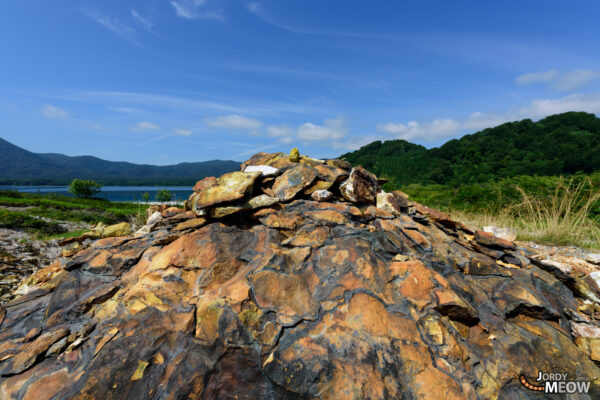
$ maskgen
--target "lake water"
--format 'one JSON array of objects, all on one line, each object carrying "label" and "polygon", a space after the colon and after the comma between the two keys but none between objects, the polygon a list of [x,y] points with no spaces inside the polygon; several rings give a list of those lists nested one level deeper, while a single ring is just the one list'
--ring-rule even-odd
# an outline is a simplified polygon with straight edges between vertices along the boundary
[{"label": "lake water", "polygon": [[[193,191],[193,187],[169,186],[158,187],[154,186],[103,186],[101,192],[94,196],[112,201],[128,202],[141,201],[143,193],[149,193],[150,197],[149,201],[155,201],[156,192],[160,189],[167,189],[174,193],[173,201],[185,201]],[[56,193],[61,195],[72,196],[68,191],[68,186],[0,186],[0,190],[13,190],[21,192],[46,194],[47,193]]]}]

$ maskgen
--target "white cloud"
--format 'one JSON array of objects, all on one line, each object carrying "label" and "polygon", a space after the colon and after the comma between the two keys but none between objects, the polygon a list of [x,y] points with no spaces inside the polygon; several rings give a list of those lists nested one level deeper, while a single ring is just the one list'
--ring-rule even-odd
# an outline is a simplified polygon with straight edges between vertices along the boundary
[{"label": "white cloud", "polygon": [[136,21],[142,25],[148,30],[152,30],[151,29],[154,25],[152,22],[149,18],[142,17],[136,10],[132,9],[131,10],[131,14]]},{"label": "white cloud", "polygon": [[[513,109],[502,112],[475,112],[465,118],[457,120],[449,119],[436,119],[430,122],[423,122],[411,121],[405,124],[392,122],[378,124],[375,128],[380,132],[390,135],[386,139],[396,138],[411,141],[428,142],[456,137],[458,133],[470,131],[478,131],[483,129],[497,126],[510,121],[522,120],[527,118],[536,120],[552,115],[572,111],[582,111],[600,115],[600,92],[582,94],[573,94],[557,99],[535,99],[527,106]],[[360,142],[352,143],[353,142],[338,144],[337,147],[344,148],[357,148]]]},{"label": "white cloud", "polygon": [[311,142],[315,141],[338,140],[342,139],[345,135],[347,131],[344,118],[340,116],[339,118],[325,120],[323,125],[318,125],[308,122],[300,126],[297,131],[297,138],[304,141]]},{"label": "white cloud", "polygon": [[553,69],[545,72],[536,72],[528,73],[517,76],[515,80],[517,84],[523,85],[527,85],[537,83],[550,82],[557,78],[558,74],[556,70]]},{"label": "white cloud", "polygon": [[171,3],[175,9],[177,16],[187,19],[201,19],[199,18],[215,19],[223,22],[225,19],[221,13],[213,11],[201,10],[206,4],[208,0],[172,0]]},{"label": "white cloud", "polygon": [[401,123],[394,123],[390,122],[385,124],[378,124],[376,128],[378,131],[387,133],[395,136],[400,139],[409,140],[420,140],[431,141],[450,136],[456,133],[462,129],[461,124],[455,120],[444,118],[446,119],[438,119],[422,124],[416,121],[410,121],[405,125]]},{"label": "white cloud", "polygon": [[593,81],[600,78],[600,71],[588,70],[576,70],[569,72],[562,75],[558,78],[554,86],[556,89],[564,91],[570,91],[579,89],[586,86]]},{"label": "white cloud", "polygon": [[333,147],[336,149],[348,150],[349,151],[357,149],[372,142],[379,140],[383,140],[390,139],[380,135],[369,135],[363,136],[350,138],[341,142],[337,142],[337,141],[333,143]]},{"label": "white cloud", "polygon": [[131,128],[132,131],[140,132],[161,130],[159,126],[153,123],[147,121],[143,121],[132,127]]},{"label": "white cloud", "polygon": [[247,129],[258,129],[262,124],[260,121],[246,117],[236,114],[232,114],[230,115],[212,118],[206,118],[205,123],[210,126],[220,128]]},{"label": "white cloud", "polygon": [[42,114],[45,118],[54,119],[65,119],[69,118],[69,116],[68,112],[60,108],[48,104],[44,105],[43,105],[41,110]]},{"label": "white cloud", "polygon": [[462,128],[467,129],[475,130],[475,131],[499,125],[506,122],[510,120],[510,117],[507,115],[500,115],[493,113],[473,112],[464,122]]},{"label": "white cloud", "polygon": [[549,115],[571,111],[582,111],[596,114],[600,114],[600,91],[595,93],[579,94],[574,94],[558,99],[538,99],[533,101],[530,105],[519,110],[518,116],[522,118],[541,118]]},{"label": "white cloud", "polygon": [[194,131],[190,129],[176,128],[177,129],[173,129],[173,132],[178,135],[185,136],[190,136],[193,132]]},{"label": "white cloud", "polygon": [[95,21],[107,29],[127,40],[137,45],[136,39],[137,37],[137,32],[132,28],[127,25],[123,24],[118,18],[111,18],[110,16],[102,14],[94,10],[87,10],[85,13],[88,17]]},{"label": "white cloud", "polygon": [[600,78],[600,70],[587,70],[583,69],[575,70],[564,73],[560,73],[553,69],[546,72],[536,72],[519,75],[515,80],[519,85],[527,85],[539,83],[543,83],[547,84],[554,89],[561,91],[573,91],[584,87],[596,80]]},{"label": "white cloud", "polygon": [[275,125],[277,126],[272,125],[272,126],[267,127],[267,134],[271,137],[292,137],[294,132],[293,129],[286,125]]}]

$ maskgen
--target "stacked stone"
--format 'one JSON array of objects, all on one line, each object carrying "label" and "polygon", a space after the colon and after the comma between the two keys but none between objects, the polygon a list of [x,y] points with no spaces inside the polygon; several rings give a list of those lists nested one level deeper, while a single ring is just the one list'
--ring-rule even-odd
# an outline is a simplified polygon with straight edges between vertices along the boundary
[{"label": "stacked stone", "polygon": [[293,149],[289,156],[282,153],[258,153],[242,164],[241,171],[228,173],[218,178],[208,177],[198,182],[194,188],[194,192],[185,203],[186,210],[191,210],[199,217],[221,218],[241,212],[288,202],[299,199],[310,199],[320,202],[348,202],[366,206],[373,205],[393,215],[398,215],[408,208],[407,196],[401,192],[385,193],[380,186],[386,180],[380,179],[360,166],[354,168],[347,162],[339,159],[321,160],[299,155],[297,149]]}]

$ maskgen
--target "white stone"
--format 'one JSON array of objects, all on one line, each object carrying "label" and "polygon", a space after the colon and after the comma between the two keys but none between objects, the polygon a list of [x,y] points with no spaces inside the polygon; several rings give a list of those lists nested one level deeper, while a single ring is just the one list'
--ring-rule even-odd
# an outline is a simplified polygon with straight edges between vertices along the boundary
[{"label": "white stone", "polygon": [[157,211],[155,212],[149,216],[145,224],[151,227],[152,227],[158,223],[162,218],[161,212],[159,211]]},{"label": "white stone", "polygon": [[394,194],[390,193],[386,193],[385,191],[382,191],[377,194],[376,199],[376,206],[381,209],[393,215],[397,216],[401,215],[401,206],[399,201]]},{"label": "white stone", "polygon": [[595,253],[597,254],[588,254],[585,259],[588,262],[594,264],[600,265],[600,253]]},{"label": "white stone", "polygon": [[590,276],[594,281],[600,290],[600,271],[595,271],[591,273],[590,272]]},{"label": "white stone", "polygon": [[279,169],[271,166],[265,165],[260,165],[256,166],[247,166],[244,170],[243,172],[261,172],[262,177],[263,176],[274,176],[278,174],[279,173]]},{"label": "white stone", "polygon": [[541,263],[547,266],[553,267],[558,269],[563,272],[563,273],[568,274],[572,272],[572,266],[568,264],[563,263],[548,259],[544,259],[546,260],[540,260]]},{"label": "white stone", "polygon": [[333,193],[327,190],[317,190],[311,194],[311,198],[316,201],[320,202],[329,200],[333,195]]},{"label": "white stone", "polygon": [[600,327],[591,324],[583,323],[571,322],[571,326],[572,330],[574,336],[578,337],[595,338],[600,338]]},{"label": "white stone", "polygon": [[492,233],[495,236],[499,238],[512,242],[517,239],[517,234],[509,229],[510,228],[501,228],[491,225],[493,226],[484,226],[483,229],[484,232]]}]

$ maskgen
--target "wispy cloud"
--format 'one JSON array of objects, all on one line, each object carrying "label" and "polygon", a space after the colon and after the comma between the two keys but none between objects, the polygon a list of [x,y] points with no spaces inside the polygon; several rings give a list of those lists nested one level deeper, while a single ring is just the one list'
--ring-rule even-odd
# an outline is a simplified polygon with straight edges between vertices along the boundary
[{"label": "wispy cloud", "polygon": [[521,85],[528,85],[542,83],[547,84],[554,89],[561,91],[571,91],[583,88],[597,80],[600,80],[600,70],[579,69],[563,73],[559,73],[557,70],[553,69],[545,72],[533,72],[520,75],[514,80]]},{"label": "wispy cloud", "polygon": [[207,9],[208,0],[172,0],[171,3],[175,10],[177,16],[187,19],[214,19],[222,22],[226,20],[224,16],[221,12]]},{"label": "wispy cloud", "polygon": [[69,117],[69,113],[65,110],[55,106],[48,104],[46,104],[42,106],[41,110],[42,114],[45,118],[52,119],[68,119]]},{"label": "wispy cloud", "polygon": [[266,23],[291,33],[302,35],[341,37],[352,38],[375,39],[397,39],[399,36],[391,36],[387,35],[352,31],[324,30],[298,26],[288,22],[280,20],[267,11],[264,2],[260,1],[248,1],[244,3],[246,10]]},{"label": "wispy cloud", "polygon": [[143,121],[135,125],[130,128],[132,131],[139,132],[155,131],[160,130],[160,127],[156,124],[147,121]]},{"label": "wispy cloud", "polygon": [[142,110],[134,108],[126,107],[114,107],[108,106],[107,108],[112,111],[128,114],[135,114],[141,112]]},{"label": "wispy cloud", "polygon": [[193,132],[193,130],[191,129],[180,128],[176,128],[172,131],[176,134],[182,136],[190,136]]},{"label": "wispy cloud", "polygon": [[214,96],[202,93],[186,93],[186,96],[170,95],[157,93],[112,91],[65,91],[53,93],[29,93],[33,96],[64,101],[83,102],[93,104],[99,104],[104,107],[121,108],[139,109],[140,112],[149,111],[165,112],[168,108],[170,113],[191,113],[207,116],[216,112],[244,115],[254,115],[263,117],[284,114],[321,115],[326,112],[325,105],[331,109],[332,105],[320,98],[301,101],[280,101],[268,99],[264,100],[242,97],[227,98],[215,100]]},{"label": "wispy cloud", "polygon": [[543,83],[550,82],[556,79],[558,75],[558,71],[553,69],[548,71],[542,72],[535,72],[527,73],[520,75],[515,78],[515,82],[521,85],[527,85],[537,83]]},{"label": "wispy cloud", "polygon": [[137,41],[137,33],[135,29],[123,23],[117,18],[113,18],[108,15],[103,14],[95,10],[86,10],[85,13],[86,16],[95,21],[105,28],[134,44],[139,45]]},{"label": "wispy cloud", "polygon": [[443,119],[436,119],[430,122],[424,123],[420,123],[416,121],[411,121],[405,124],[401,123],[393,123],[391,122],[377,125],[376,129],[381,132],[385,132],[394,136],[400,139],[409,140],[415,140],[415,139],[432,141],[441,138],[447,137],[457,132],[462,128],[460,123],[452,119],[445,118]]},{"label": "wispy cloud", "polygon": [[300,126],[297,131],[297,138],[306,142],[329,141],[329,140],[334,141],[342,139],[347,131],[344,118],[340,116],[337,118],[325,120],[323,125],[319,125],[308,122]]},{"label": "wispy cloud", "polygon": [[205,121],[206,124],[212,127],[223,128],[246,129],[258,129],[262,124],[260,121],[243,116],[241,115],[234,114],[230,115],[211,118],[206,118]]},{"label": "wispy cloud", "polygon": [[575,70],[564,74],[560,76],[556,82],[555,87],[559,90],[566,91],[570,91],[579,89],[584,87],[600,78],[600,70]]},{"label": "wispy cloud", "polygon": [[136,11],[137,10],[131,9],[131,14],[134,19],[148,30],[150,31],[154,25],[150,18],[144,17],[143,17]]}]

